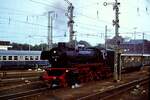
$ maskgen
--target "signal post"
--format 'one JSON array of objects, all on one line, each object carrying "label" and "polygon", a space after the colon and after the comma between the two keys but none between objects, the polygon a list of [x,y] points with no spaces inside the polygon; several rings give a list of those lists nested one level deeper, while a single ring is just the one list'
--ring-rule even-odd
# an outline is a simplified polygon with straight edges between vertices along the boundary
[{"label": "signal post", "polygon": [[114,63],[114,81],[119,82],[121,79],[121,67],[120,58],[121,60],[120,55],[121,55],[120,48],[120,43],[119,30],[119,26],[120,28],[119,23],[119,7],[117,7],[121,4],[117,1],[119,0],[115,0],[115,2],[108,2],[110,3],[104,2],[103,5],[105,6],[109,5],[113,5],[113,9],[115,12],[115,19],[113,21],[113,26],[115,26],[115,35],[114,40],[115,38],[114,48],[115,52]]}]

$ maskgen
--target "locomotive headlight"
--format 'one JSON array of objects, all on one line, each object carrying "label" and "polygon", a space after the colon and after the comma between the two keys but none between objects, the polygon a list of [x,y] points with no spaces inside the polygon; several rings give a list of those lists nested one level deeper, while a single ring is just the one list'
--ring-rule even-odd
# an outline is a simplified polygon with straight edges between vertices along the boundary
[{"label": "locomotive headlight", "polygon": [[53,59],[56,61],[57,61],[57,58]]},{"label": "locomotive headlight", "polygon": [[57,77],[53,77],[54,81],[56,78]]},{"label": "locomotive headlight", "polygon": [[69,72],[69,70],[66,70],[66,72]]},{"label": "locomotive headlight", "polygon": [[56,52],[54,49],[53,53],[55,54]]}]

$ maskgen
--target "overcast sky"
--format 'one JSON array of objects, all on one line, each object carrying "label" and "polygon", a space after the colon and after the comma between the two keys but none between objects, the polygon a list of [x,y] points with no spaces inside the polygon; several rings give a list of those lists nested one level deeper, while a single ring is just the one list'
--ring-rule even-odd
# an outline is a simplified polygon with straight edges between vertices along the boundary
[{"label": "overcast sky", "polygon": [[[37,44],[42,43],[46,43],[47,41],[47,20],[48,22],[47,16],[47,12],[50,11],[55,11],[56,15],[54,21],[54,29],[53,38],[54,42],[68,41],[69,37],[67,23],[67,16],[65,16],[65,13],[67,13],[67,9],[68,5],[64,0],[0,0],[0,40],[7,40],[12,42],[25,43]],[[75,8],[74,11],[74,19],[75,23],[74,25],[74,29],[76,32],[77,40],[85,40],[92,44],[93,45],[95,45],[99,43],[104,43],[104,39],[105,25],[109,26],[108,27],[108,38],[110,38],[114,36],[114,28],[112,25],[112,20],[114,19],[114,15],[113,6],[111,5],[104,6],[103,3],[106,2],[111,3],[115,1],[116,0],[70,0],[73,4]],[[145,34],[145,38],[149,40],[150,40],[150,0],[118,0],[121,4],[119,8],[120,8],[120,13],[119,17],[120,21],[120,27],[119,31],[120,35],[126,38],[132,39],[134,38],[133,34],[136,30],[137,33],[135,38],[142,39],[142,32],[146,33]]]}]

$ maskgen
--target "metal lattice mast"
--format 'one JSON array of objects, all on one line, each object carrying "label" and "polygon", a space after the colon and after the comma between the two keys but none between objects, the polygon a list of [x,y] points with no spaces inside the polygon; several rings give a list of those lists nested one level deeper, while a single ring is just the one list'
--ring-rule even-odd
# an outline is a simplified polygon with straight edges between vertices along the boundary
[{"label": "metal lattice mast", "polygon": [[74,31],[73,27],[74,21],[73,19],[74,15],[73,17],[74,6],[71,4],[73,3],[71,3],[67,0],[63,0],[65,1],[69,4],[68,8],[68,12],[67,15],[69,20],[68,20],[69,34],[69,40],[70,44],[74,39],[73,40],[74,35]]},{"label": "metal lattice mast", "polygon": [[119,7],[117,7],[121,4],[116,0],[114,1],[116,2],[112,2],[110,3],[104,2],[104,6],[111,5],[113,5],[113,10],[115,10],[115,20],[113,20],[113,26],[115,26],[115,38],[114,36],[115,41],[114,48],[115,52],[114,63],[114,80],[116,81],[120,81],[121,79],[121,70],[120,55],[120,51],[119,44],[120,46],[119,33]]},{"label": "metal lattice mast", "polygon": [[107,24],[105,27],[105,48],[107,51]]},{"label": "metal lattice mast", "polygon": [[68,24],[70,36],[69,38],[69,42],[72,42],[73,41],[74,33],[73,26],[74,22],[73,17],[73,12],[74,8],[72,4],[73,3],[71,3],[68,8],[68,17],[69,19]]},{"label": "metal lattice mast", "polygon": [[120,81],[121,79],[121,69],[120,62],[119,47],[120,43],[119,38],[119,9],[118,5],[119,5],[121,4],[117,2],[119,1],[115,0],[115,3],[113,7],[113,10],[115,10],[115,20],[113,20],[113,24],[115,27],[115,38],[113,39],[116,39],[115,43],[116,41],[115,46],[115,51],[114,66],[114,80],[116,81]]},{"label": "metal lattice mast", "polygon": [[48,44],[48,48],[46,49],[50,50],[52,48],[53,40],[52,36],[53,34],[53,16],[51,16],[51,13],[54,13],[54,11],[49,11],[48,14],[48,34],[47,38]]}]

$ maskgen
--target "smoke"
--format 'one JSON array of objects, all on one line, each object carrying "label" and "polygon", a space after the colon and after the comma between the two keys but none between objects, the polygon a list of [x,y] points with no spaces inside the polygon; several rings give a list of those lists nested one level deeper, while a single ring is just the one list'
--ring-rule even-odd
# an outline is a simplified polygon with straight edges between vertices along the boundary
[{"label": "smoke", "polygon": [[[50,6],[49,6],[45,9],[48,11],[53,11],[55,12],[55,16],[53,24],[54,27],[53,28],[54,40],[58,39],[59,42],[60,40],[60,38],[59,38],[57,37],[65,37],[64,38],[62,38],[61,39],[63,39],[62,41],[65,39],[69,39],[68,24],[67,25],[68,21],[68,15],[67,17],[68,9],[69,4],[64,0],[56,0],[50,3],[49,1],[49,5],[52,5]],[[74,5],[76,5],[77,7],[78,2],[77,2],[78,0],[77,1],[69,0],[67,1],[69,1]],[[69,40],[65,40],[67,41]]]},{"label": "smoke", "polygon": [[54,28],[53,27],[54,32],[54,36],[60,36],[61,37],[62,35],[62,38],[67,30],[67,16],[64,15],[67,13],[67,6],[63,0],[59,1],[61,0],[54,0],[56,1],[52,3],[49,5],[53,5],[49,7],[48,6],[47,11],[54,11],[55,13],[53,24]]}]

